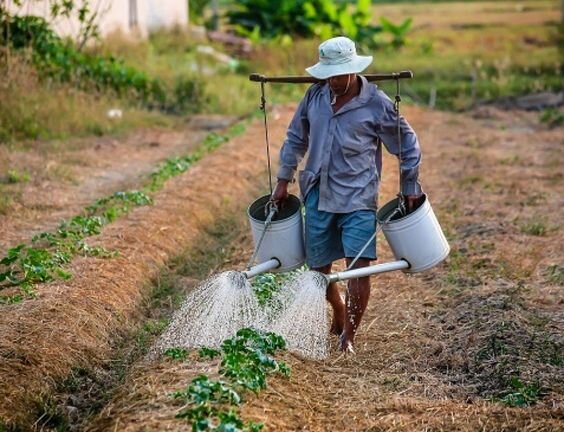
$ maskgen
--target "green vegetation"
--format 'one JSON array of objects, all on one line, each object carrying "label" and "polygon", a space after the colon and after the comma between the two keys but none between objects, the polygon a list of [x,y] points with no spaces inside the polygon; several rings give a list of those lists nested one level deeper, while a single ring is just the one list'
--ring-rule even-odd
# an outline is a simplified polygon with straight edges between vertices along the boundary
[{"label": "green vegetation", "polygon": [[526,222],[521,225],[521,232],[531,235],[536,236],[544,236],[548,234],[549,228],[545,219],[540,217],[536,217]]},{"label": "green vegetation", "polygon": [[[207,112],[241,115],[254,111],[260,97],[257,85],[248,81],[248,73],[256,71],[267,74],[303,74],[304,68],[316,62],[318,41],[335,34],[344,34],[358,41],[360,54],[374,54],[375,62],[366,72],[382,72],[411,69],[415,79],[402,82],[403,100],[447,110],[465,110],[489,100],[541,91],[562,91],[561,33],[556,9],[553,20],[539,18],[528,21],[529,11],[548,13],[556,7],[547,1],[525,2],[518,9],[509,2],[493,3],[439,4],[433,7],[445,12],[445,18],[429,21],[429,9],[423,1],[403,5],[401,15],[390,5],[361,1],[354,4],[339,1],[317,0],[275,3],[258,0],[242,2],[224,2],[222,8],[227,14],[226,21],[233,20],[232,28],[248,33],[253,41],[253,52],[241,58],[235,51],[233,61],[223,63],[200,47],[201,43],[218,52],[231,50],[216,43],[203,42],[181,29],[154,32],[148,40],[133,42],[116,34],[85,48],[75,48],[67,41],[58,39],[39,21],[15,19],[12,24],[20,33],[15,46],[32,46],[32,52],[14,48],[8,70],[0,51],[0,73],[6,73],[8,86],[0,84],[0,98],[8,103],[0,105],[0,141],[96,134],[118,133],[145,124],[171,125],[178,121],[173,114]],[[274,85],[266,91],[269,102],[276,103],[299,99],[306,86]],[[562,124],[561,112],[549,109],[540,114],[540,119],[552,128]],[[115,106],[125,109],[123,119],[109,119],[105,113]],[[203,18],[206,1],[200,0],[193,11]],[[393,83],[380,83],[387,93],[396,92]],[[30,27],[44,36],[33,38],[26,32]],[[259,39],[276,34],[293,34],[271,40]],[[50,53],[47,61],[40,60],[42,53]],[[449,21],[449,13],[458,18]],[[295,34],[308,35],[306,40]],[[54,103],[64,99],[66,104]]]},{"label": "green vegetation", "polygon": [[492,400],[498,401],[508,406],[515,407],[520,407],[533,405],[538,402],[541,395],[541,388],[536,384],[525,384],[517,377],[511,377],[509,384],[510,390],[499,396],[500,397]]},{"label": "green vegetation", "polygon": [[545,274],[550,282],[557,284],[563,285],[564,283],[564,266],[556,264],[552,264],[547,267],[545,271]]},{"label": "green vegetation", "polygon": [[204,348],[200,349],[200,358],[212,358],[221,357],[220,367],[218,372],[222,379],[214,380],[205,375],[201,375],[193,379],[188,387],[184,390],[175,392],[172,396],[182,401],[186,406],[177,414],[178,418],[184,419],[191,423],[193,431],[232,431],[239,430],[252,432],[259,431],[264,427],[262,423],[244,422],[240,417],[236,408],[243,400],[244,392],[249,390],[256,393],[265,388],[267,384],[267,376],[275,372],[289,377],[290,370],[285,363],[276,360],[271,356],[279,350],[285,349],[285,343],[283,338],[273,333],[265,333],[249,328],[245,328],[238,331],[235,337],[225,340],[219,350]]},{"label": "green vegetation", "polygon": [[304,266],[291,272],[275,273],[266,273],[260,274],[251,280],[251,284],[254,293],[258,301],[261,306],[276,306],[271,303],[276,302],[276,296],[288,281],[291,280],[301,273],[307,270],[307,266],[305,264]]},{"label": "green vegetation", "polygon": [[198,161],[207,154],[215,150],[224,143],[237,136],[243,133],[246,126],[242,123],[238,123],[230,128],[226,133],[222,135],[213,132],[207,135],[203,142],[196,151],[186,156],[169,158],[158,168],[151,175],[151,180],[147,188],[150,191],[155,191],[161,188],[165,181],[169,178],[180,174],[187,170],[190,166]]},{"label": "green vegetation", "polygon": [[542,111],[539,117],[539,120],[550,127],[558,127],[564,125],[564,113],[556,108],[549,108]]},{"label": "green vegetation", "polygon": [[188,353],[187,349],[175,347],[174,348],[170,348],[164,351],[163,355],[168,357],[174,360],[179,360],[183,361],[187,359]]},{"label": "green vegetation", "polygon": [[268,39],[292,36],[305,37],[317,36],[323,40],[340,34],[347,35],[361,43],[366,43],[371,46],[375,43],[374,36],[381,31],[380,27],[371,25],[371,0],[357,0],[355,9],[351,11],[348,3],[338,3],[331,0],[284,0],[280,2],[272,2],[265,0],[246,0],[237,2],[227,13],[228,20],[237,32],[258,42],[262,37]]}]

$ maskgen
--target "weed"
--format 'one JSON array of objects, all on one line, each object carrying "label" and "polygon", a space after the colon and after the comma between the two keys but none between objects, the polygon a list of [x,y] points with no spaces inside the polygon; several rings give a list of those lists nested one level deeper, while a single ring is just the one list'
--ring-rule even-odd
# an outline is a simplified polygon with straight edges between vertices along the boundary
[{"label": "weed", "polygon": [[531,220],[521,225],[521,232],[529,235],[538,236],[544,236],[548,233],[549,229],[547,225],[547,221],[543,218],[539,217]]},{"label": "weed", "polygon": [[540,122],[545,124],[551,127],[556,127],[564,125],[564,112],[556,108],[548,108],[541,112],[539,116]]},{"label": "weed", "polygon": [[499,162],[501,165],[514,166],[519,164],[522,162],[521,157],[517,154],[515,154],[511,156],[506,158],[501,159]]},{"label": "weed", "polygon": [[482,176],[478,175],[468,175],[459,180],[458,182],[461,187],[465,187],[475,185],[480,183],[484,180]]},{"label": "weed", "polygon": [[24,183],[29,182],[30,178],[30,174],[24,171],[19,171],[14,169],[10,169],[7,174],[6,181],[6,182],[11,184],[20,183]]},{"label": "weed", "polygon": [[551,264],[545,269],[544,273],[549,281],[552,283],[560,285],[564,285],[564,266],[557,264]]},{"label": "weed", "polygon": [[13,203],[13,199],[11,195],[5,189],[1,187],[3,185],[0,185],[0,214],[7,214],[10,210],[12,207]]},{"label": "weed", "polygon": [[163,355],[164,355],[174,360],[182,360],[182,361],[186,360],[186,359],[188,355],[188,351],[184,348],[174,347],[168,349],[164,351]]},{"label": "weed", "polygon": [[499,399],[495,398],[504,404],[513,407],[518,407],[534,405],[538,400],[541,394],[541,388],[536,384],[524,384],[519,377],[514,376],[510,378],[509,384],[510,390],[498,396]]}]

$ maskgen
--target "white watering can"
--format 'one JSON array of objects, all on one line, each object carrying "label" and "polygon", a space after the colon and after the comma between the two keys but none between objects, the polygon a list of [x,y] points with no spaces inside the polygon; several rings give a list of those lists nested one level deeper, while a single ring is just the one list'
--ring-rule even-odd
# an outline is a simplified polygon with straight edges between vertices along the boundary
[{"label": "white watering can", "polygon": [[[402,270],[407,273],[415,273],[427,270],[442,262],[449,254],[450,248],[428,200],[425,194],[423,202],[415,211],[404,216],[399,210],[400,205],[399,198],[395,198],[382,207],[378,212],[378,221],[395,257],[396,261],[333,273],[326,276],[328,283],[362,277],[397,270]],[[290,194],[286,207],[273,217],[267,206],[271,197],[267,194],[252,203],[248,211],[255,248],[255,255],[260,263],[243,272],[246,277],[251,278],[266,271],[288,271],[298,268],[304,264],[305,260],[302,215],[299,198]]]}]

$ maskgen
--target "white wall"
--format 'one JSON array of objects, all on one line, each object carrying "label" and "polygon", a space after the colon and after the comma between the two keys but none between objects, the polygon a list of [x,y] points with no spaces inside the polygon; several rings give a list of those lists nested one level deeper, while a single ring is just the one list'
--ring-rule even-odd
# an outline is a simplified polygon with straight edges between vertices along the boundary
[{"label": "white wall", "polygon": [[[89,0],[92,9],[99,11],[98,25],[102,36],[106,35],[114,31],[119,30],[126,34],[132,34],[146,36],[150,30],[177,25],[184,26],[188,25],[188,0],[137,0],[137,28],[130,28],[130,0]],[[51,21],[58,34],[66,36],[76,36],[80,28],[78,20],[62,17],[52,22],[50,15],[50,0],[25,0],[23,6],[19,7],[15,6],[11,0],[7,0],[9,10],[20,15],[35,15],[42,16]],[[75,2],[80,5],[80,0]]]}]

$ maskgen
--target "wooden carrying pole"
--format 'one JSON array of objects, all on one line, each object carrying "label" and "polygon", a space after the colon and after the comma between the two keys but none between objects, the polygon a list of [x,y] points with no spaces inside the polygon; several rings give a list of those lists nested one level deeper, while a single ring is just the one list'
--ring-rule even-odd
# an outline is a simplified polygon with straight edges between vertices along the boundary
[{"label": "wooden carrying pole", "polygon": [[[256,73],[254,73],[249,76],[250,81],[266,83],[266,82],[279,83],[315,83],[325,81],[309,76],[282,76],[268,77],[264,75]],[[385,74],[362,74],[369,82],[402,79],[410,79],[414,77],[412,71],[407,70],[403,71]]]}]

